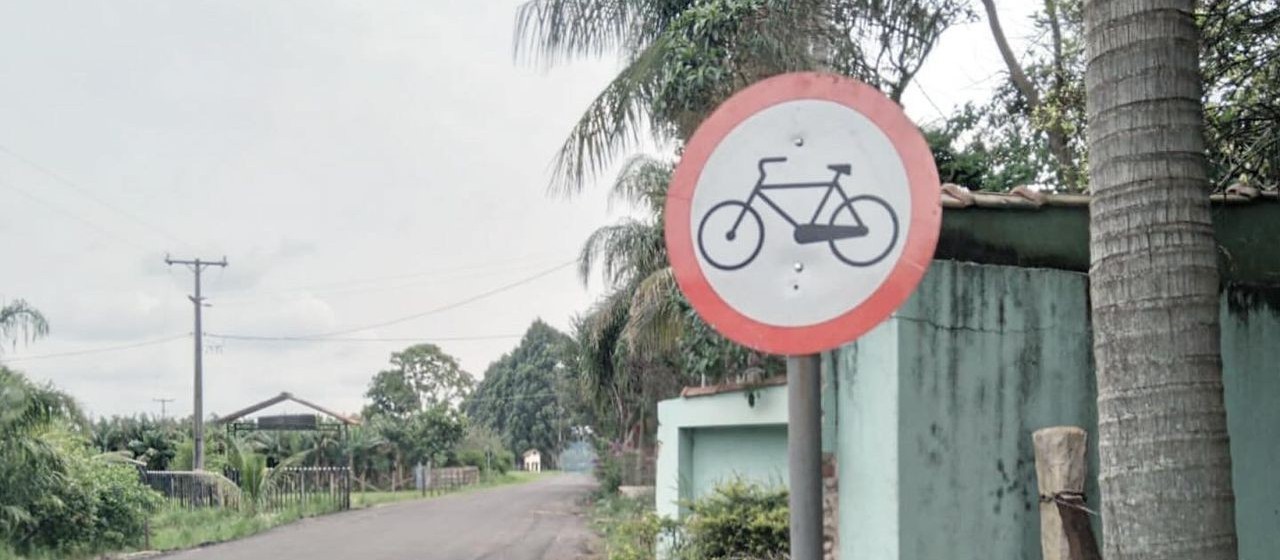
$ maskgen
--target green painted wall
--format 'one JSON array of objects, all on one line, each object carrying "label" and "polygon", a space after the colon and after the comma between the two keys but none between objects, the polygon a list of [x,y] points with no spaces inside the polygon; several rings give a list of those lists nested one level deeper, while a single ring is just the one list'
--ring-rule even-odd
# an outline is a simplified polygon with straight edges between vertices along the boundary
[{"label": "green painted wall", "polygon": [[733,391],[710,395],[666,400],[658,404],[658,453],[656,469],[655,507],[659,515],[674,518],[680,516],[680,502],[701,495],[726,475],[737,472],[764,482],[786,481],[786,386],[770,386],[754,390],[755,398],[750,402],[742,391]]},{"label": "green painted wall", "polygon": [[[1096,389],[1092,370],[1086,276],[1076,272],[936,261],[914,296],[885,325],[828,356],[836,371],[837,454],[840,482],[842,558],[911,559],[1040,559],[1037,502],[1031,432],[1050,425],[1079,425],[1096,436]],[[1280,435],[1280,289],[1233,286],[1223,292],[1222,346],[1241,560],[1266,560],[1280,555]],[[1088,501],[1097,505],[1097,445],[1090,439]]]},{"label": "green painted wall", "polygon": [[1280,475],[1280,393],[1280,289],[1233,286],[1224,293],[1221,317],[1225,399],[1228,411],[1228,423],[1233,464],[1233,480],[1236,497],[1236,519],[1239,542],[1239,557],[1243,560],[1268,560],[1280,557]]},{"label": "green painted wall", "polygon": [[[840,365],[838,409],[841,430],[837,444],[841,473],[841,545],[843,558],[960,559],[1039,559],[1038,513],[1031,434],[1035,429],[1055,425],[1078,425],[1095,432],[1094,390],[1090,364],[1086,277],[1080,273],[935,261],[917,292],[882,331],[835,352]],[[866,534],[868,523],[885,529],[885,501],[896,501],[896,542],[885,543],[885,535]],[[859,482],[864,476],[898,486],[890,496]],[[870,496],[873,506],[857,505]],[[1097,489],[1088,488],[1095,502]]]},{"label": "green painted wall", "polygon": [[691,472],[687,473],[690,481],[690,496],[695,499],[709,493],[720,483],[738,478],[770,486],[787,486],[787,430],[785,425],[764,425],[739,427],[715,427],[691,429]]}]

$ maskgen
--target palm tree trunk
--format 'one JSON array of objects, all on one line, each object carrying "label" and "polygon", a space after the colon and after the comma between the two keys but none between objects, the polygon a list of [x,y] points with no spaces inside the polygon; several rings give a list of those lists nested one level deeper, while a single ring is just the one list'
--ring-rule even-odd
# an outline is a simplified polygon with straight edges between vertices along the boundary
[{"label": "palm tree trunk", "polygon": [[1108,560],[1159,559],[1235,559],[1236,544],[1230,458],[1223,396],[1219,332],[1218,273],[1208,197],[1198,57],[1198,31],[1193,18],[1193,0],[1090,0],[1085,3],[1085,25],[1088,51],[1086,76],[1091,188],[1091,298],[1098,391],[1100,475],[1104,540]]}]

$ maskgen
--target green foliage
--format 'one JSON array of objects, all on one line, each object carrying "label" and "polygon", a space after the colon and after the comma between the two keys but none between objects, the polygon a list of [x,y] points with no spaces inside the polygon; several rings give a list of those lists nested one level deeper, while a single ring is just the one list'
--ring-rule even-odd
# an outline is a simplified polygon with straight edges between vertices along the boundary
[{"label": "green foliage", "polygon": [[19,373],[0,367],[0,540],[22,554],[43,551],[74,554],[134,545],[141,540],[145,517],[160,504],[160,496],[140,483],[136,468],[94,454],[82,432],[82,420],[70,398],[50,387],[33,385]]},{"label": "green foliage", "polygon": [[655,549],[659,536],[672,533],[676,527],[674,522],[657,517],[652,508],[652,500],[638,500],[615,495],[598,499],[592,511],[592,525],[601,534],[604,546],[605,560],[652,560],[655,556]]},{"label": "green foliage", "polygon": [[[1044,5],[1055,9],[1036,14],[1034,40],[1027,51],[1019,54],[1020,62],[1041,100],[1034,109],[1012,83],[1003,83],[988,102],[966,107],[947,120],[935,146],[948,145],[952,151],[976,156],[980,161],[959,166],[963,170],[984,172],[980,177],[962,171],[951,176],[958,183],[974,189],[1005,190],[1021,184],[1042,183],[1056,190],[1075,191],[1086,190],[1084,63],[1082,1],[1061,0]],[[1201,28],[1201,52],[1207,147],[1211,177],[1219,189],[1236,181],[1261,186],[1280,184],[1280,89],[1280,17],[1280,3],[1275,0],[1212,0],[1200,3],[1196,18]],[[1048,131],[1059,131],[1072,164],[1067,168],[1051,154]]]},{"label": "green foliage", "polygon": [[152,535],[151,544],[153,549],[163,551],[188,548],[242,538],[304,518],[331,512],[334,504],[327,500],[317,500],[312,502],[298,504],[268,513],[226,508],[200,508],[170,507],[164,508],[154,516],[151,525]]},{"label": "green foliage", "polygon": [[130,458],[144,462],[148,470],[168,470],[178,452],[178,447],[186,436],[175,420],[171,419],[159,420],[143,415],[133,417],[122,417],[100,418],[92,424],[91,440],[95,448],[104,453],[111,452],[123,452]]},{"label": "green foliage", "polygon": [[735,479],[717,486],[711,494],[688,504],[689,514],[684,525],[679,551],[682,558],[705,560],[746,558],[761,559],[785,557],[789,551],[789,519],[788,494],[785,488],[769,488]]},{"label": "green foliage", "polygon": [[[392,369],[379,372],[373,379],[366,395],[372,402],[365,408],[364,417],[377,436],[393,454],[387,467],[430,462],[439,465],[447,463],[448,455],[463,437],[463,417],[460,405],[475,387],[471,375],[461,369],[457,361],[434,344],[418,344],[391,355]],[[369,452],[382,447],[367,441]]]},{"label": "green foliage", "polygon": [[440,407],[455,410],[474,387],[474,380],[469,373],[462,370],[456,359],[434,344],[418,344],[392,354],[390,361],[393,368],[378,373],[374,378],[366,395],[372,402],[365,412],[365,417],[380,416],[389,416],[403,419],[418,411]]},{"label": "green foliage", "polygon": [[67,481],[68,457],[45,436],[58,428],[67,418],[79,418],[79,412],[69,396],[50,387],[32,384],[22,374],[0,366],[0,540],[18,544],[26,538],[37,518],[40,502],[53,491]]},{"label": "green foliage", "polygon": [[501,436],[486,426],[472,421],[466,428],[464,437],[457,447],[457,460],[459,464],[476,467],[501,474],[505,474],[514,464],[514,453],[506,448]]},{"label": "green foliage", "polygon": [[1205,80],[1204,103],[1211,172],[1221,187],[1239,181],[1257,186],[1280,186],[1280,16],[1280,2],[1273,0],[1209,0],[1201,3],[1198,18],[1202,31],[1201,67]]},{"label": "green foliage", "polygon": [[534,447],[551,457],[558,450],[568,427],[567,409],[575,408],[559,392],[561,379],[567,375],[560,361],[570,340],[567,336],[538,319],[528,328],[519,345],[490,365],[477,389],[464,404],[464,409],[473,423],[490,430],[501,438],[504,447],[517,454]]},{"label": "green foliage", "polygon": [[941,32],[970,14],[961,0],[910,0],[894,2],[863,0],[530,0],[521,7],[516,20],[517,51],[553,62],[612,51],[623,57],[624,67],[586,110],[560,149],[552,187],[567,192],[578,192],[586,181],[637,142],[641,130],[653,131],[659,142],[687,139],[705,115],[734,91],[765,77],[796,70],[826,68],[864,78],[898,99],[925,60]]},{"label": "green foliage", "polygon": [[[1013,187],[1048,181],[1053,165],[1048,151],[1034,139],[1037,133],[1008,113],[967,104],[939,125],[925,126],[924,133],[936,162],[940,180],[944,183],[954,183],[973,190],[1004,191]],[[1006,90],[1003,95],[1015,95],[1011,90]]]},{"label": "green foliage", "polygon": [[19,298],[0,307],[0,354],[4,347],[3,342],[15,343],[19,341],[27,342],[46,335],[49,329],[47,321],[39,311]]},{"label": "green foliage", "polygon": [[617,495],[623,480],[622,465],[616,456],[610,453],[599,453],[595,473],[595,477],[598,482],[597,496],[604,497]]}]

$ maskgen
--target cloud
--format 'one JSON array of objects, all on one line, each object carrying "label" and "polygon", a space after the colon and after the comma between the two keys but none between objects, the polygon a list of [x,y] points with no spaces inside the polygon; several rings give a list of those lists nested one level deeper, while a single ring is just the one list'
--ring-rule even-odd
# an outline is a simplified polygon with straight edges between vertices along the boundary
[{"label": "cloud", "polygon": [[57,299],[45,298],[42,311],[49,320],[52,338],[85,342],[110,342],[151,338],[190,331],[191,302],[154,290],[139,290],[111,293],[71,293]]}]

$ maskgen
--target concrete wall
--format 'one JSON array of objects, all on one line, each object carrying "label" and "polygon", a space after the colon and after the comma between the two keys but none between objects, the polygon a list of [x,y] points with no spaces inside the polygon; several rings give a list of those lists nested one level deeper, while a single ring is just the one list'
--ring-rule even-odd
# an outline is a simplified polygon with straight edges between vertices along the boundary
[{"label": "concrete wall", "polygon": [[1280,289],[1233,286],[1224,293],[1221,317],[1224,384],[1233,467],[1233,480],[1236,497],[1236,519],[1239,541],[1239,559],[1244,560],[1268,560],[1280,557],[1280,416]]},{"label": "concrete wall", "polygon": [[691,472],[685,474],[690,482],[689,494],[695,500],[710,493],[721,483],[738,478],[755,482],[768,486],[787,486],[787,429],[785,425],[761,425],[740,427],[713,427],[692,429],[690,434],[692,458]]},{"label": "concrete wall", "polygon": [[659,515],[675,518],[680,515],[680,502],[692,499],[710,489],[718,479],[737,473],[766,483],[786,481],[786,386],[773,386],[756,389],[754,402],[748,400],[743,392],[727,392],[711,395],[667,400],[658,404],[658,454],[655,487],[656,510]]},{"label": "concrete wall", "polygon": [[[834,352],[839,374],[837,404],[840,429],[836,443],[841,484],[841,554],[842,558],[929,559],[1039,558],[1038,514],[1031,432],[1041,427],[1066,424],[1083,426],[1093,434],[1096,425],[1085,275],[1080,273],[936,261],[915,295],[890,321],[861,340]],[[1096,487],[1088,490],[1096,504]]]},{"label": "concrete wall", "polygon": [[[1090,434],[1088,501],[1097,506],[1096,390],[1092,370],[1086,275],[1077,272],[936,261],[915,295],[888,321],[856,342],[824,355],[824,451],[835,452],[839,481],[839,552],[844,559],[1040,559],[1039,531],[1031,431],[1053,425],[1079,425]],[[1269,560],[1280,553],[1280,391],[1280,289],[1233,286],[1224,291],[1222,309],[1222,350],[1241,560]],[[726,475],[740,474],[766,482],[785,481],[786,387],[762,388],[753,407],[740,391],[666,401],[659,404],[658,512],[677,517],[679,500],[703,494]]]},{"label": "concrete wall", "polygon": [[[1087,277],[1073,272],[936,261],[915,295],[885,325],[828,356],[836,372],[837,457],[840,480],[840,549],[842,558],[913,559],[1040,559],[1037,497],[1030,432],[1049,425],[1079,425],[1090,433],[1088,500],[1098,505],[1095,388],[1088,317]],[[1280,289],[1232,286],[1223,293],[1222,348],[1241,560],[1270,560],[1280,554],[1280,416]]]}]

